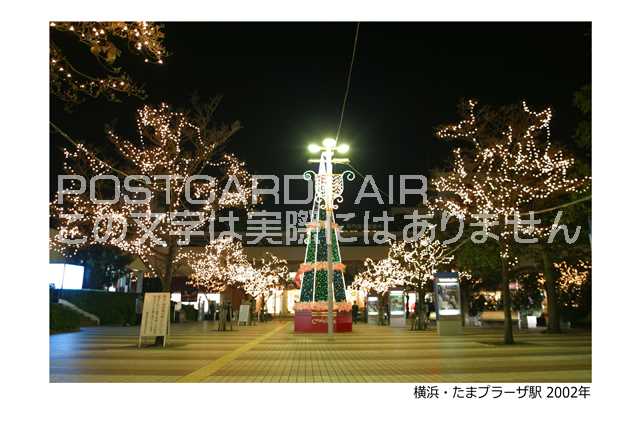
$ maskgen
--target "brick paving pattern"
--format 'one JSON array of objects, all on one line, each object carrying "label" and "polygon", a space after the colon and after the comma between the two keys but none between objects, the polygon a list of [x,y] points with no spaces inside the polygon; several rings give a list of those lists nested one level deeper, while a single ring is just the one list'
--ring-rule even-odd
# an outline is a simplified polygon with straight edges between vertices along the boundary
[{"label": "brick paving pattern", "polygon": [[438,337],[434,330],[416,332],[405,329],[362,324],[355,325],[352,333],[335,334],[332,342],[323,334],[295,334],[291,321],[260,323],[229,332],[217,332],[212,322],[172,324],[168,348],[147,347],[137,348],[138,327],[105,327],[85,328],[78,332],[50,336],[50,382],[404,382],[408,383],[451,382],[527,382],[531,383],[554,382],[591,382],[591,333],[577,331],[556,335],[532,331],[516,332],[517,346],[501,346],[501,329],[467,328],[463,337]]}]

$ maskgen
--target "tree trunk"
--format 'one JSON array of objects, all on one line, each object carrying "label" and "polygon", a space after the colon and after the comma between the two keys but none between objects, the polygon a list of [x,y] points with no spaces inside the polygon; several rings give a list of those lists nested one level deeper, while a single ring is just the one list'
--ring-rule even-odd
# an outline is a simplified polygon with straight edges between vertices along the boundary
[{"label": "tree trunk", "polygon": [[558,299],[555,280],[552,268],[551,260],[547,252],[543,247],[541,250],[541,254],[543,262],[543,269],[545,281],[545,289],[547,297],[548,316],[547,327],[547,333],[561,333],[560,324],[560,317]]},{"label": "tree trunk", "polygon": [[379,300],[378,303],[378,311],[377,324],[380,325],[384,325],[384,298],[382,295],[378,295]]},{"label": "tree trunk", "polygon": [[174,264],[174,260],[177,253],[177,246],[176,241],[174,237],[169,237],[168,244],[168,249],[167,256],[165,262],[164,276],[162,279],[163,292],[171,292],[171,287],[173,276]]},{"label": "tree trunk", "polygon": [[507,269],[505,259],[501,257],[502,277],[502,293],[504,313],[504,343],[508,345],[514,344],[511,310],[511,293],[509,287],[509,281]]},{"label": "tree trunk", "polygon": [[425,293],[423,287],[417,288],[417,294],[418,294],[416,310],[417,317],[417,321],[416,330],[425,330],[424,307],[424,297]]},{"label": "tree trunk", "polygon": [[[162,280],[162,284],[163,292],[171,292],[171,288],[173,276],[174,264],[174,260],[177,253],[177,246],[175,237],[170,236],[168,240],[168,251],[165,263],[165,269],[164,274]],[[155,345],[163,345],[163,336],[157,336],[156,338]]]},{"label": "tree trunk", "polygon": [[467,299],[468,297],[466,293],[466,287],[461,286],[460,292],[461,300],[460,308],[461,310],[461,323],[464,328],[466,326],[465,317],[468,310]]}]

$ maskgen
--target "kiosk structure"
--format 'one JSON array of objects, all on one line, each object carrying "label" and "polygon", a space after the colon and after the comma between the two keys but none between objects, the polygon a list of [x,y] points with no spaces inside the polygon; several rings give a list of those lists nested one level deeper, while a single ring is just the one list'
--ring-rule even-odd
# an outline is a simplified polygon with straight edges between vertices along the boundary
[{"label": "kiosk structure", "polygon": [[378,309],[379,305],[377,296],[368,296],[365,304],[367,316],[367,323],[377,325],[378,323],[378,314],[379,316]]},{"label": "kiosk structure", "polygon": [[459,276],[457,272],[439,272],[435,274],[434,287],[434,294],[436,310],[437,328],[438,335],[443,336],[458,336],[463,334],[462,324],[460,291]]},{"label": "kiosk structure", "polygon": [[406,323],[405,302],[405,296],[403,291],[397,290],[391,290],[389,294],[389,298],[390,326],[395,327],[405,327]]}]

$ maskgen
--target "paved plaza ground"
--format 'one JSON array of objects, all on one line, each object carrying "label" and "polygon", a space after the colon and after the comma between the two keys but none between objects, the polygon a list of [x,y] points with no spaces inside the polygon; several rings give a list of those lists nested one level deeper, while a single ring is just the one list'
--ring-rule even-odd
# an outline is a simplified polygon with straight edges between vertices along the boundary
[{"label": "paved plaza ground", "polygon": [[500,346],[502,329],[466,328],[463,337],[439,337],[433,329],[421,333],[404,329],[362,324],[354,325],[354,332],[336,334],[332,342],[323,334],[295,334],[292,321],[277,321],[239,328],[231,332],[218,332],[212,322],[172,324],[169,345],[165,348],[149,347],[137,348],[138,327],[101,327],[83,328],[80,332],[50,335],[50,382],[408,382],[412,383],[483,382],[591,382],[591,336],[590,332],[576,331],[558,335],[545,334],[538,330],[516,332],[517,346]]}]

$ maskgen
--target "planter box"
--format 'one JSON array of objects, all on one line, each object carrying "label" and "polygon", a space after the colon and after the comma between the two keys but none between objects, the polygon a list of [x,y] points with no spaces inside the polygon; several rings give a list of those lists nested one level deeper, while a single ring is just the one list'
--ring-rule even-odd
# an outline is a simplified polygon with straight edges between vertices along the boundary
[{"label": "planter box", "polygon": [[[320,333],[327,333],[328,326],[327,323],[327,312],[295,311],[294,320],[294,332]],[[352,316],[351,312],[338,312],[334,314],[334,332],[352,332]]]}]

